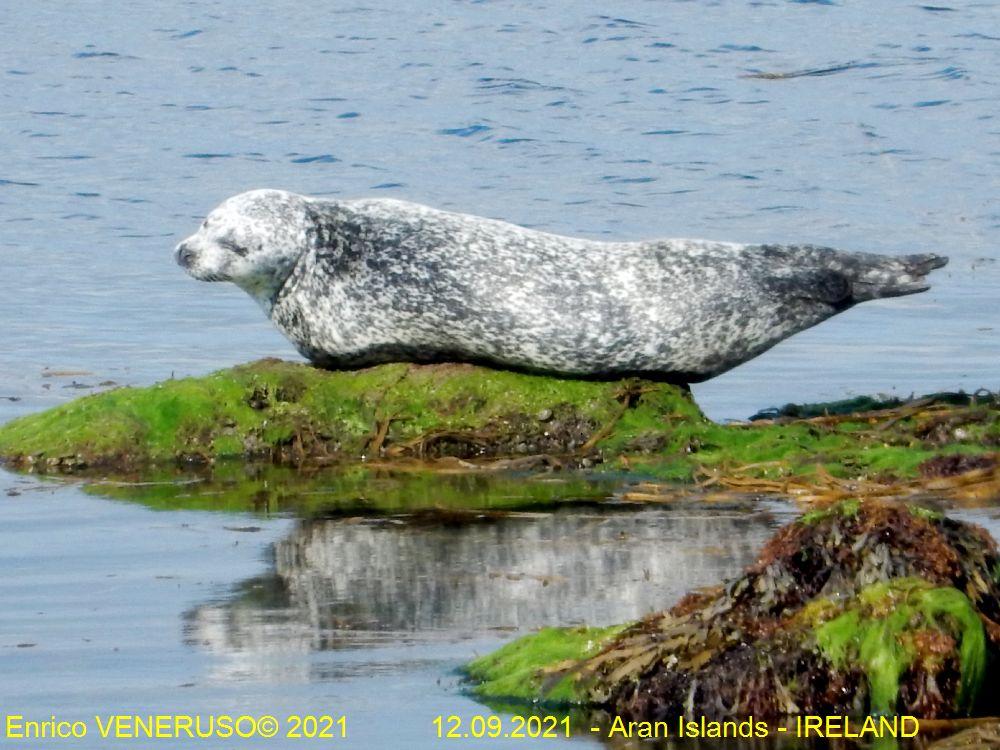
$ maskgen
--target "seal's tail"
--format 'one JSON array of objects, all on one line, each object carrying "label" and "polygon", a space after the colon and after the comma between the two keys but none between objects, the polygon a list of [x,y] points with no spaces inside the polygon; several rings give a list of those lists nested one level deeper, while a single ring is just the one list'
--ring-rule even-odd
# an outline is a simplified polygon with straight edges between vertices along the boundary
[{"label": "seal's tail", "polygon": [[947,257],[934,254],[920,254],[892,257],[864,254],[853,256],[847,254],[842,271],[849,280],[853,302],[860,302],[875,299],[901,296],[927,291],[930,287],[925,278],[931,271],[944,266],[949,262]]}]

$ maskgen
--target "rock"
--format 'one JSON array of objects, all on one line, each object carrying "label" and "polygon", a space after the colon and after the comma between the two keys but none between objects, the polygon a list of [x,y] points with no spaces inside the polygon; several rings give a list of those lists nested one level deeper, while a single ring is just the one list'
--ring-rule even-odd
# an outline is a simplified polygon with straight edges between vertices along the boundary
[{"label": "rock", "polygon": [[[1000,447],[1000,403],[985,395],[923,398],[886,409],[881,401],[858,400],[859,409],[879,405],[878,410],[763,422],[719,425],[706,419],[683,387],[632,378],[614,381],[581,380],[503,371],[463,364],[391,364],[355,371],[328,371],[271,358],[203,376],[167,381],[145,388],[118,388],[77,399],[61,406],[0,425],[0,460],[11,468],[38,471],[132,474],[170,465],[212,467],[223,461],[313,467],[379,461],[459,459],[481,463],[545,455],[551,467],[601,466],[603,472],[629,471],[669,481],[702,480],[748,492],[776,492],[794,479],[798,487],[829,484],[829,479],[878,480],[883,486],[905,478],[925,485],[945,479],[920,472],[921,464],[935,457],[979,453]],[[1000,493],[1000,469],[995,462],[972,483],[956,482],[956,493],[981,497]],[[950,458],[957,472],[974,465]]]},{"label": "rock", "polygon": [[[561,700],[570,695],[579,702],[606,709],[627,720],[654,721],[682,715],[720,719],[737,717],[776,718],[790,714],[855,715],[899,713],[926,718],[948,718],[996,710],[997,697],[982,686],[992,684],[1000,648],[1000,556],[993,540],[983,529],[912,506],[879,502],[859,503],[855,500],[810,513],[780,530],[763,549],[757,562],[738,578],[709,590],[692,593],[669,610],[623,629],[596,653],[564,664],[535,664],[535,673],[546,675],[546,684],[563,681]],[[504,677],[495,671],[477,689],[483,696]],[[546,700],[545,685],[536,682],[535,699]],[[531,673],[522,662],[519,673]]]},{"label": "rock", "polygon": [[997,454],[981,454],[977,455],[963,454],[951,454],[947,455],[936,456],[921,463],[918,468],[921,475],[928,478],[945,477],[951,477],[974,471],[995,469],[998,463]]},{"label": "rock", "polygon": [[585,381],[516,373],[462,364],[440,365],[389,364],[357,371],[333,371],[277,360],[263,360],[196,378],[172,379],[147,388],[117,388],[0,425],[0,458],[15,468],[47,466],[63,472],[85,467],[125,471],[165,464],[210,464],[219,460],[263,461],[300,466],[358,462],[364,457],[489,459],[531,454],[572,455],[577,447],[600,431],[603,445],[612,451],[634,437],[637,427],[668,416],[686,423],[707,423],[686,392],[673,385],[632,381]]}]

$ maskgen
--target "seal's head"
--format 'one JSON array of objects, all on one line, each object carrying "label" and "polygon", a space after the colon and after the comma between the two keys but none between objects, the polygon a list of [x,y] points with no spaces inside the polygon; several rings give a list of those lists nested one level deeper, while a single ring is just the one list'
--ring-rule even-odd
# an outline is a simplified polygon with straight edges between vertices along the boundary
[{"label": "seal's head", "polygon": [[237,195],[226,200],[209,214],[198,231],[177,245],[175,255],[177,262],[194,278],[206,281],[232,281],[243,289],[269,311],[276,296],[309,242],[309,230],[314,225],[308,199],[296,194],[278,190],[254,190]]}]

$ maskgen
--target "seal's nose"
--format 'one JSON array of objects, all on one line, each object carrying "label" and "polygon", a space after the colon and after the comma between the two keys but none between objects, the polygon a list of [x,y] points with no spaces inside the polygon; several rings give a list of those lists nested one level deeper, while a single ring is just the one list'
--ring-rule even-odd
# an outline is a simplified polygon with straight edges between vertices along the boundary
[{"label": "seal's nose", "polygon": [[193,250],[186,243],[182,242],[175,248],[175,254],[176,262],[181,266],[185,268],[190,268],[194,260],[195,254]]}]

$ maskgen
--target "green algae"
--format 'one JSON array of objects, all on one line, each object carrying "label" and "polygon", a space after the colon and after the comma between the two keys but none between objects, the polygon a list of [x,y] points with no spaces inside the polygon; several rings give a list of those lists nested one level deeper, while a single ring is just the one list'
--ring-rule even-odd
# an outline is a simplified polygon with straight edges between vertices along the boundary
[{"label": "green algae", "polygon": [[[657,452],[625,456],[628,467],[661,479],[683,481],[695,475],[726,475],[737,473],[741,476],[765,479],[781,479],[794,476],[808,478],[822,471],[837,478],[884,477],[907,479],[919,476],[919,466],[930,459],[944,455],[980,455],[986,446],[997,445],[1000,441],[979,437],[971,432],[944,444],[928,442],[912,434],[920,428],[916,420],[904,420],[889,434],[872,433],[867,425],[864,431],[856,423],[841,423],[827,426],[793,422],[782,424],[740,424],[724,425],[701,422],[679,425],[662,437],[663,449]],[[1000,413],[991,408],[987,412],[991,420],[1000,423]]]},{"label": "green algae", "polygon": [[[546,628],[532,634],[518,638],[495,651],[470,662],[464,669],[474,684],[472,691],[476,696],[493,700],[540,702],[553,705],[580,704],[587,700],[586,689],[570,674],[563,675],[558,670],[567,663],[579,662],[597,653],[612,638],[620,633],[626,626],[613,626],[604,628]],[[553,673],[555,677],[548,677],[547,671]]]},{"label": "green algae", "polygon": [[905,578],[877,584],[864,588],[840,615],[819,625],[815,632],[816,642],[822,654],[838,669],[860,667],[866,676],[869,687],[870,712],[878,714],[894,713],[902,675],[920,658],[926,658],[920,651],[918,639],[912,634],[928,629],[945,634],[957,640],[961,675],[957,709],[963,713],[970,713],[978,694],[986,668],[986,638],[983,625],[975,608],[967,596],[953,587],[935,587],[921,579]]},{"label": "green algae", "polygon": [[906,507],[912,515],[927,521],[939,521],[943,519],[944,515],[942,512],[927,508],[915,505],[910,505]]},{"label": "green algae", "polygon": [[[959,714],[970,714],[981,689],[987,665],[987,644],[985,630],[975,607],[967,596],[953,587],[936,587],[918,578],[903,578],[872,584],[849,600],[815,599],[805,605],[788,627],[793,630],[807,628],[799,637],[808,644],[810,629],[819,653],[836,669],[844,671],[861,670],[868,683],[870,713],[878,715],[894,714],[902,675],[920,660],[932,660],[937,656],[921,652],[921,639],[930,631],[944,634],[957,642],[961,675],[957,703]],[[586,704],[593,695],[586,681],[577,679],[581,672],[573,663],[581,664],[600,651],[600,647],[629,627],[625,625],[603,629],[581,628],[549,628],[518,639],[468,664],[467,671],[476,682],[474,693],[480,698]],[[555,674],[550,685],[545,682],[546,671]]]},{"label": "green algae", "polygon": [[859,512],[861,505],[860,501],[855,499],[851,499],[830,506],[805,513],[799,519],[801,524],[815,524],[837,515],[847,518],[855,517]]},{"label": "green algae", "polygon": [[[338,459],[353,460],[388,449],[394,455],[501,455],[558,449],[570,453],[601,427],[620,418],[623,383],[560,379],[464,365],[419,366],[395,363],[358,371],[327,371],[296,363],[264,360],[201,377],[171,380],[146,388],[123,388],[88,396],[39,414],[23,417],[0,427],[0,455],[15,466],[59,466],[70,469],[85,466],[132,467],[181,461],[206,463],[231,458],[256,458],[298,464]],[[704,419],[683,390],[666,384],[650,385],[614,437],[625,442],[634,437],[635,431],[667,414],[679,413],[686,419]]]},{"label": "green algae", "polygon": [[[355,463],[368,459],[434,459],[442,457],[478,460],[537,455],[564,458],[563,466],[599,466],[602,472],[622,472],[670,481],[733,475],[768,480],[815,477],[909,479],[920,475],[920,467],[932,458],[980,454],[1000,444],[1000,412],[996,400],[943,394],[928,412],[905,404],[898,410],[845,414],[839,406],[836,417],[718,425],[706,419],[684,389],[669,384],[633,379],[614,381],[580,380],[495,370],[478,366],[389,364],[357,371],[327,371],[297,363],[263,360],[200,377],[169,380],[147,388],[121,388],[89,396],[0,426],[0,459],[15,468],[43,471],[103,470],[120,472],[164,466],[269,463],[307,467]],[[862,409],[886,404],[863,400],[850,403]]]},{"label": "green algae", "polygon": [[759,412],[750,417],[751,421],[788,418],[799,419],[833,415],[847,415],[861,412],[897,408],[905,402],[897,397],[885,397],[859,396],[853,398],[827,402],[822,402],[807,404],[787,404],[783,407],[766,409]]},{"label": "green algae", "polygon": [[[907,400],[889,396],[870,396],[866,395],[833,401],[804,404],[787,404],[782,407],[763,410],[750,417],[751,421],[778,419],[806,419],[815,417],[852,415],[857,413],[897,409],[897,408],[913,401],[913,397]],[[967,406],[975,404],[988,404],[996,402],[996,395],[987,393],[972,394],[948,392],[940,392],[924,396],[920,400],[957,406]]]}]

